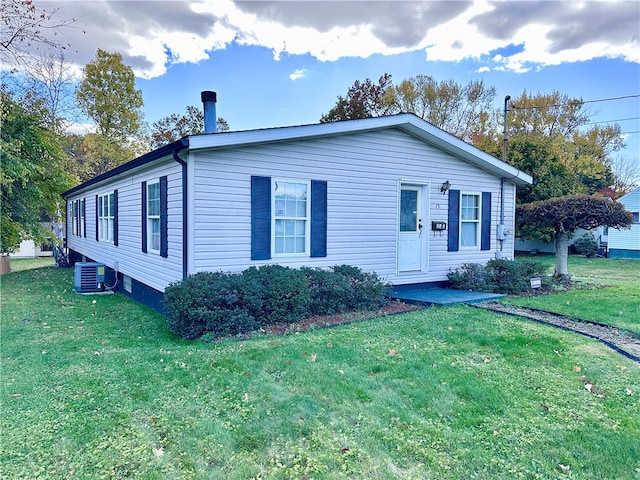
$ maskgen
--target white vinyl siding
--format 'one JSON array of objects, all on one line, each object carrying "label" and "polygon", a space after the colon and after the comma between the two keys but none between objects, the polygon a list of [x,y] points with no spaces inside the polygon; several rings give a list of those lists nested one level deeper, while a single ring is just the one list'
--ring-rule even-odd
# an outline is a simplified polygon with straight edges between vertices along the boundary
[{"label": "white vinyl siding", "polygon": [[622,197],[616,201],[624,205],[626,210],[632,213],[634,218],[634,222],[629,229],[619,229],[609,228],[608,233],[608,247],[609,251],[613,250],[630,251],[636,251],[640,250],[640,223],[638,223],[638,214],[640,211],[640,187]]},{"label": "white vinyl siding", "polygon": [[[492,225],[499,223],[500,179],[397,129],[388,130],[206,151],[195,151],[190,154],[190,232],[193,253],[190,257],[189,271],[240,271],[252,265],[276,263],[293,267],[307,266],[326,267],[342,264],[354,265],[377,273],[394,284],[447,280],[447,272],[463,263],[484,263],[495,256],[495,250],[466,249],[458,252],[447,252],[447,231],[434,232],[430,229],[432,221],[448,222],[447,196],[439,192],[440,185],[449,179],[453,188],[468,192],[491,192],[494,203]],[[272,178],[319,179],[327,181],[327,257],[289,256],[251,262],[251,176],[268,176]],[[428,272],[397,273],[397,258],[399,181],[417,184],[430,184],[428,217],[421,217],[424,226],[423,235],[428,235]],[[513,227],[515,186],[505,181],[505,223]],[[513,256],[513,242],[511,238],[504,242],[503,251],[509,256]],[[497,245],[493,228],[491,246]]]},{"label": "white vinyl siding", "polygon": [[[128,172],[126,178],[114,178],[107,184],[78,193],[77,197],[69,198],[69,202],[83,195],[86,199],[87,238],[68,236],[68,247],[93,260],[104,263],[111,268],[117,267],[119,272],[162,292],[168,284],[182,278],[182,261],[183,257],[182,230],[183,215],[182,206],[182,179],[180,165],[170,157],[155,163],[153,167],[138,171]],[[141,250],[141,222],[142,214],[141,183],[158,181],[161,176],[167,176],[168,230],[168,257],[144,254]],[[118,246],[104,242],[96,242],[95,229],[96,209],[95,195],[103,195],[118,189]],[[69,218],[69,229],[72,224]]]}]

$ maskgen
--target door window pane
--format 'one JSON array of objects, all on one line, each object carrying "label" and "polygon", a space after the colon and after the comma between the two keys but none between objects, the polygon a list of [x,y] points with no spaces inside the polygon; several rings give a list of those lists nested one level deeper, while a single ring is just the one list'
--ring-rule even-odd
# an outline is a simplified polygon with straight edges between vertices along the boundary
[{"label": "door window pane", "polygon": [[407,190],[403,189],[401,192],[400,215],[400,232],[416,232],[418,229],[418,190]]}]

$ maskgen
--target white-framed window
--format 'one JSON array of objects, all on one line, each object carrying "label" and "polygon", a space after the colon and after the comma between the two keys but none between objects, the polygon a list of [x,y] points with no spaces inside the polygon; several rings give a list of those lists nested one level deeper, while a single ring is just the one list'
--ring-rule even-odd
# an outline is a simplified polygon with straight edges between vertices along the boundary
[{"label": "white-framed window", "polygon": [[71,203],[72,233],[74,235],[78,235],[78,230],[79,216],[78,212],[79,210],[79,200],[75,200],[71,202]]},{"label": "white-framed window", "polygon": [[307,180],[285,179],[273,179],[272,184],[272,209],[273,213],[272,220],[272,247],[274,256],[302,256],[309,255],[310,223],[310,198],[311,182]]},{"label": "white-framed window", "polygon": [[86,222],[85,218],[86,212],[86,203],[85,199],[81,199],[83,200],[78,200],[79,217],[78,234],[80,236],[85,236],[86,234],[85,230]]},{"label": "white-framed window", "polygon": [[84,199],[80,200],[75,200],[71,202],[72,210],[71,214],[72,218],[72,234],[78,236],[85,236],[85,203],[86,203]]},{"label": "white-framed window", "polygon": [[115,192],[110,192],[102,195],[98,195],[98,213],[97,217],[98,221],[98,240],[104,242],[114,243],[115,219]]},{"label": "white-framed window", "polygon": [[460,248],[475,249],[479,248],[480,242],[481,198],[480,194],[472,193],[462,193],[460,199]]},{"label": "white-framed window", "polygon": [[147,183],[147,193],[146,197],[147,201],[147,216],[146,220],[147,224],[147,248],[149,252],[155,253],[159,254],[161,245],[161,233],[160,210],[160,184],[158,180]]}]

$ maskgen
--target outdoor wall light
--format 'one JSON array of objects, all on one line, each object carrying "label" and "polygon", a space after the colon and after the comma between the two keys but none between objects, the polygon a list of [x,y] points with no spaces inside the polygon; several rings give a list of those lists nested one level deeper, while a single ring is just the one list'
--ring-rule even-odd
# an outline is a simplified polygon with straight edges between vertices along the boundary
[{"label": "outdoor wall light", "polygon": [[441,186],[440,191],[441,191],[444,196],[449,189],[450,189],[451,185],[449,181],[447,179]]}]

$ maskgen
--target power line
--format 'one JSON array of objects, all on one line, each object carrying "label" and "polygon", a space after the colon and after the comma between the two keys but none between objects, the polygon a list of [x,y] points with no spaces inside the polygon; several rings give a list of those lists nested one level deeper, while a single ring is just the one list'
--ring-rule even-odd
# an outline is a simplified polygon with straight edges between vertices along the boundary
[{"label": "power line", "polygon": [[579,104],[594,103],[619,100],[632,98],[636,98],[640,97],[640,94],[633,95],[628,95],[616,97],[612,97],[600,99],[590,100],[581,100],[571,101],[567,103],[557,104],[540,105],[536,105],[524,107],[519,106],[513,103],[510,103],[510,106],[515,109],[526,110],[535,109],[539,109],[555,107],[561,107]]},{"label": "power line", "polygon": [[599,124],[604,123],[619,122],[624,121],[635,120],[640,119],[640,115],[635,117],[631,117],[616,119],[597,121],[599,122],[590,122],[585,125]]},{"label": "power line", "polygon": [[635,98],[640,97],[640,93],[636,95],[630,95],[617,97],[605,98],[606,99],[588,100],[581,102],[583,103],[594,103],[606,101],[618,100],[630,98]]}]

